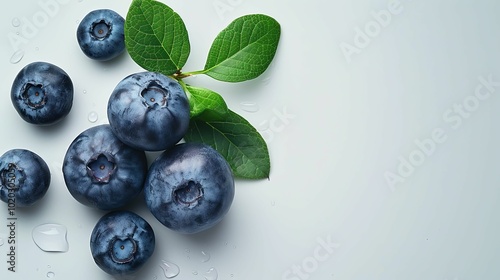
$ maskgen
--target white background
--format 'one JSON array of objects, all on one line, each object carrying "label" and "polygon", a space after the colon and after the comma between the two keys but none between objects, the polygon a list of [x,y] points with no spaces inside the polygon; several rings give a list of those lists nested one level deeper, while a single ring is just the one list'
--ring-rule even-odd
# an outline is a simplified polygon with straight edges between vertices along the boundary
[{"label": "white background", "polygon": [[[202,76],[189,79],[190,84],[211,88],[224,96],[230,108],[244,116],[262,132],[268,142],[272,165],[271,180],[249,181],[237,180],[233,206],[223,222],[208,232],[194,236],[179,235],[166,229],[148,212],[140,198],[130,208],[150,222],[157,236],[156,252],[135,279],[165,279],[159,266],[163,259],[178,264],[182,271],[176,279],[204,279],[203,274],[212,267],[218,271],[219,279],[360,279],[452,280],[500,278],[500,192],[499,183],[500,101],[500,36],[499,3],[493,0],[472,1],[384,0],[285,1],[209,0],[163,1],[180,14],[188,29],[191,42],[191,54],[184,71],[202,69],[211,43],[220,30],[239,16],[252,13],[266,13],[281,22],[282,35],[277,55],[270,69],[256,80],[237,84],[224,84]],[[0,10],[0,75],[1,153],[13,148],[28,148],[43,157],[52,170],[52,183],[46,196],[32,208],[17,210],[17,273],[7,271],[7,205],[0,206],[0,279],[46,279],[48,274],[55,279],[112,279],[94,264],[89,248],[89,237],[95,223],[105,213],[81,205],[71,197],[62,180],[61,163],[69,143],[84,129],[106,122],[106,102],[113,88],[125,76],[142,70],[126,54],[111,62],[93,62],[82,54],[76,41],[76,29],[79,21],[93,9],[110,8],[125,16],[131,1],[40,0],[54,5],[48,11],[35,0],[6,1]],[[22,121],[10,102],[10,87],[15,76],[23,66],[34,61],[46,61],[61,66],[71,77],[75,86],[74,108],[62,123],[52,127],[35,127]],[[57,223],[68,227],[69,252],[64,253],[44,253],[32,242],[31,233],[34,227],[46,223]],[[25,56],[17,63],[10,63],[11,56],[22,48]],[[199,260],[202,250],[212,255],[208,263]],[[97,112],[98,120],[93,123],[87,120],[90,112]],[[16,32],[25,39],[13,42]],[[480,82],[482,78],[490,81],[489,87]],[[325,242],[331,245],[327,250],[321,246]]]}]

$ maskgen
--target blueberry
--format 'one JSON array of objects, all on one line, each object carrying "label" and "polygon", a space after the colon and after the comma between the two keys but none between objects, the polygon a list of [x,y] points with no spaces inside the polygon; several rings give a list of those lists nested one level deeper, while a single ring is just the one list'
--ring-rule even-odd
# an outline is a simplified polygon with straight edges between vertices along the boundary
[{"label": "blueberry", "polygon": [[176,80],[159,73],[151,72],[141,72],[129,76],[120,81],[112,93],[109,99],[107,111],[109,122],[116,136],[125,143],[135,148],[147,151],[158,151],[167,149],[173,146],[183,138],[188,129],[190,117],[190,111],[188,99],[181,85]]},{"label": "blueberry", "polygon": [[114,136],[109,125],[105,124],[89,128],[76,137],[67,150],[63,164],[63,173],[66,186],[73,197],[82,204],[104,210],[112,210],[122,207],[138,195],[142,190],[147,171],[147,162],[145,153],[127,146]]},{"label": "blueberry", "polygon": [[105,272],[112,275],[125,275],[134,273],[142,267],[154,252],[155,246],[155,237],[154,232],[150,224],[137,214],[129,211],[113,211],[103,216],[96,224],[91,234],[90,243],[91,253],[96,264]]},{"label": "blueberry", "polygon": [[85,16],[80,23],[77,29],[77,40],[81,49],[86,56],[95,60],[103,61],[113,59],[125,51],[124,26],[125,19],[114,11],[107,9],[100,9],[92,11]]},{"label": "blueberry", "polygon": [[188,234],[197,233],[208,229],[220,222],[229,210],[233,200],[235,191],[232,172],[228,164],[220,154],[208,145],[195,143],[184,143],[162,153],[152,164],[147,176],[144,190],[146,203],[152,214],[166,227],[178,232]]},{"label": "blueberry", "polygon": [[36,125],[49,125],[59,121],[69,114],[72,107],[74,91],[73,84],[70,78],[66,72],[57,66],[46,62],[34,62],[25,66],[18,74],[15,78],[11,90],[11,100],[16,110],[25,121]]},{"label": "blueberry", "polygon": [[23,149],[12,149],[3,154],[0,158],[0,199],[11,206],[18,207],[25,207],[30,206],[41,199],[46,193],[50,185],[51,177],[49,168],[44,160],[38,155],[31,151]]}]

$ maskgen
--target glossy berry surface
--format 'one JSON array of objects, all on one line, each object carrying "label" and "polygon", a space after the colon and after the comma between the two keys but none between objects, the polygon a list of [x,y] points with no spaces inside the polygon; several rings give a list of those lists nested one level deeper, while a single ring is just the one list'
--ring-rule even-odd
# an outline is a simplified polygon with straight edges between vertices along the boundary
[{"label": "glossy berry surface", "polygon": [[86,56],[92,59],[102,61],[111,60],[124,52],[125,48],[124,25],[125,19],[114,11],[107,9],[101,9],[92,11],[85,16],[80,23],[77,29],[77,40],[81,49]]},{"label": "glossy berry surface", "polygon": [[165,150],[173,146],[183,138],[188,129],[190,118],[190,111],[189,102],[183,88],[176,80],[159,73],[151,72],[143,72],[129,75],[117,84],[108,101],[107,113],[109,122],[116,136],[125,143],[135,148],[147,151],[156,151]]},{"label": "glossy berry surface", "polygon": [[74,90],[72,81],[67,73],[59,67],[50,63],[44,62],[34,62],[27,65],[18,73],[13,82],[11,89],[11,100],[14,107],[23,120],[29,123],[37,125],[48,125],[53,124],[61,120],[68,115],[71,110],[73,103]]},{"label": "glossy berry surface", "polygon": [[91,234],[90,243],[91,254],[96,264],[105,272],[112,275],[125,275],[134,273],[144,265],[154,252],[155,246],[155,234],[150,224],[137,214],[129,211],[114,211],[103,216],[96,224]]},{"label": "glossy berry surface", "polygon": [[5,202],[14,207],[27,207],[32,205],[43,197],[46,193],[50,185],[51,180],[51,176],[49,168],[44,160],[38,155],[31,151],[23,149],[12,149],[3,154],[0,158],[0,199]]},{"label": "glossy berry surface", "polygon": [[147,205],[153,215],[166,227],[181,233],[191,234],[201,232],[214,226],[221,221],[229,210],[235,194],[234,181],[230,167],[223,157],[211,147],[205,144],[185,143],[176,146],[170,150],[164,152],[152,163],[145,184],[144,192]]},{"label": "glossy berry surface", "polygon": [[82,204],[104,210],[112,210],[124,206],[136,197],[142,190],[147,170],[147,160],[144,152],[137,150],[126,145],[113,135],[109,125],[105,124],[89,128],[76,137],[67,150],[63,164],[63,173],[66,186],[73,197]]}]

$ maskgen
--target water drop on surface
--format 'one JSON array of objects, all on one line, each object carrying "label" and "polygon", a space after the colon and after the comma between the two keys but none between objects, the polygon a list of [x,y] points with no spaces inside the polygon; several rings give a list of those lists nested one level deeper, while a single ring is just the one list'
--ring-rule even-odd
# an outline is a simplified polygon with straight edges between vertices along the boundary
[{"label": "water drop on surface", "polygon": [[208,262],[210,260],[211,256],[208,252],[202,251],[201,250],[200,257],[200,261],[204,263]]},{"label": "water drop on surface", "polygon": [[267,86],[268,85],[270,84],[271,78],[272,77],[267,77],[262,80],[262,84]]},{"label": "water drop on surface", "polygon": [[240,104],[240,108],[245,111],[247,112],[254,113],[258,112],[260,109],[259,105],[257,103],[253,102],[241,102]]},{"label": "water drop on surface", "polygon": [[12,23],[11,21],[13,27],[19,27],[21,24],[21,22],[19,18],[16,17],[12,19]]},{"label": "water drop on surface", "polygon": [[88,121],[92,123],[94,123],[98,120],[98,116],[97,112],[93,111],[91,111],[88,115]]},{"label": "water drop on surface", "polygon": [[10,59],[10,63],[15,64],[21,61],[24,56],[25,53],[24,50],[19,50],[15,52],[14,53],[11,57]]},{"label": "water drop on surface", "polygon": [[160,266],[163,269],[165,277],[168,278],[173,278],[177,276],[180,272],[180,270],[179,268],[176,264],[163,260]]},{"label": "water drop on surface", "polygon": [[4,243],[3,239],[1,237],[0,239],[0,245],[1,247]]},{"label": "water drop on surface", "polygon": [[55,277],[55,273],[51,271],[46,274],[47,278],[54,278]]},{"label": "water drop on surface", "polygon": [[216,269],[212,267],[208,271],[203,274],[205,275],[203,275],[206,280],[217,280],[218,278],[218,273]]},{"label": "water drop on surface", "polygon": [[67,252],[69,248],[69,245],[67,241],[67,230],[65,226],[57,224],[43,224],[34,228],[32,232],[32,236],[33,240],[38,247],[42,250],[48,252]]},{"label": "water drop on surface", "polygon": [[197,271],[193,271],[192,274],[194,275],[198,275],[198,272]]}]

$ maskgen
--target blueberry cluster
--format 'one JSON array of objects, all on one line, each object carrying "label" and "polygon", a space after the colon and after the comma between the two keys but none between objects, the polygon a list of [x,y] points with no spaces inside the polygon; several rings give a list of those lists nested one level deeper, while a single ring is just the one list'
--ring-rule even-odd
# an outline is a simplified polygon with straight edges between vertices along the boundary
[{"label": "blueberry cluster", "polygon": [[[139,194],[144,193],[145,203],[154,217],[166,227],[179,233],[192,234],[207,230],[220,222],[229,210],[234,196],[234,180],[230,166],[218,152],[208,145],[199,143],[180,143],[188,129],[190,118],[189,100],[183,88],[176,79],[155,72],[139,72],[131,75],[120,81],[110,96],[107,108],[109,123],[92,127],[80,133],[67,148],[62,169],[65,183],[70,194],[81,204],[108,212],[95,225],[90,241],[91,253],[97,265],[106,272],[113,275],[121,275],[136,272],[154,252],[155,240],[153,229],[145,219],[125,209]],[[11,93],[12,103],[22,119],[34,125],[43,126],[55,124],[65,118],[70,112],[73,101],[73,83],[67,73],[60,68],[47,62],[34,62],[23,68],[13,82]],[[43,159],[31,151],[14,148],[0,157],[0,199],[5,202],[14,197],[18,206],[31,206],[45,195],[50,185],[50,171]],[[124,19],[112,10],[97,10],[89,13],[80,23],[77,30],[77,40],[84,54],[90,58],[101,61],[115,58],[124,51]],[[146,154],[150,151],[162,151],[161,155],[148,167]]]}]

